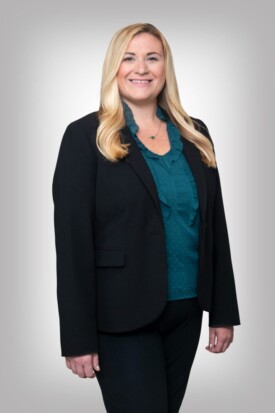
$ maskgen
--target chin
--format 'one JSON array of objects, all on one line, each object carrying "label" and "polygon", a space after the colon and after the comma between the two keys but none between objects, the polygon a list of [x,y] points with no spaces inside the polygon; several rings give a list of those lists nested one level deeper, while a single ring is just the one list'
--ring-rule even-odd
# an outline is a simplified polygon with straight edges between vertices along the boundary
[{"label": "chin", "polygon": [[125,99],[133,102],[146,102],[153,101],[157,99],[157,96],[142,96],[138,95],[140,96],[129,96],[125,97]]}]

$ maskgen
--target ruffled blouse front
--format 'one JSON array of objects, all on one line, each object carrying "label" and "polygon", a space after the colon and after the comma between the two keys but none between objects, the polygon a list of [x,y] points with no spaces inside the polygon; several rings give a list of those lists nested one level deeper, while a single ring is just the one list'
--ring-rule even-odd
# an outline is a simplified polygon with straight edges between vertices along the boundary
[{"label": "ruffled blouse front", "polygon": [[197,296],[198,249],[199,229],[199,205],[196,184],[188,163],[183,152],[183,142],[179,130],[172,122],[162,111],[159,105],[155,114],[161,119],[165,121],[170,144],[170,150],[163,155],[156,154],[147,148],[136,135],[139,128],[135,121],[132,111],[126,102],[122,101],[124,110],[125,121],[130,130],[132,135],[141,151],[153,176],[157,189],[164,223],[166,244],[168,279],[168,300],[173,300]]}]

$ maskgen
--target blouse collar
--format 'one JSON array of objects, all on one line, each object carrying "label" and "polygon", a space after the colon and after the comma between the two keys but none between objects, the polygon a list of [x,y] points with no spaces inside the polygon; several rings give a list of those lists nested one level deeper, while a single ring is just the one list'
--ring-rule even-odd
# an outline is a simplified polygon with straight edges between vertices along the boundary
[{"label": "blouse collar", "polygon": [[[134,135],[136,134],[139,128],[135,121],[132,110],[131,109],[127,103],[123,100],[122,101],[124,111],[124,115],[126,123],[129,128]],[[157,105],[156,113],[157,117],[165,121],[169,120],[168,119],[167,116],[163,113],[159,105]]]},{"label": "blouse collar", "polygon": [[136,134],[139,128],[134,118],[132,110],[126,102],[123,99],[122,101],[124,112],[125,121],[127,125],[135,139],[140,149],[144,151],[146,155],[152,158],[158,159],[165,158],[170,164],[169,159],[172,163],[172,161],[178,159],[178,158],[182,152],[183,146],[183,141],[181,140],[180,133],[178,129],[166,114],[162,111],[160,106],[157,104],[156,114],[158,118],[164,120],[167,124],[167,129],[170,141],[171,147],[170,151],[164,155],[159,155],[152,152],[140,141]]}]

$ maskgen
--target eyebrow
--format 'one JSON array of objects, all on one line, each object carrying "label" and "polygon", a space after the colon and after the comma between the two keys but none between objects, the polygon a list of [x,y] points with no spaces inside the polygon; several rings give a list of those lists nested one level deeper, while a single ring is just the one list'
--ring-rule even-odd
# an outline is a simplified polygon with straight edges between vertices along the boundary
[{"label": "eyebrow", "polygon": [[[160,56],[161,56],[163,55],[157,52],[150,52],[148,53],[147,54],[147,55],[158,54]],[[131,52],[125,52],[125,54],[135,55],[135,53]]]}]

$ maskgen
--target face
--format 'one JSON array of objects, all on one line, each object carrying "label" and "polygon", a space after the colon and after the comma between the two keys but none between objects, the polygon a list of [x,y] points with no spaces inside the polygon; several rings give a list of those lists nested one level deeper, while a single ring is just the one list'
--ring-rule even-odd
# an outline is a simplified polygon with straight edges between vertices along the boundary
[{"label": "face", "polygon": [[135,104],[155,101],[157,97],[163,88],[165,83],[165,65],[162,45],[161,41],[154,36],[148,33],[141,33],[134,36],[127,48],[120,66],[117,76],[118,86],[121,97],[126,101],[126,103],[130,102]]}]

